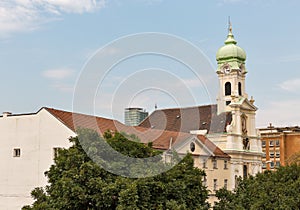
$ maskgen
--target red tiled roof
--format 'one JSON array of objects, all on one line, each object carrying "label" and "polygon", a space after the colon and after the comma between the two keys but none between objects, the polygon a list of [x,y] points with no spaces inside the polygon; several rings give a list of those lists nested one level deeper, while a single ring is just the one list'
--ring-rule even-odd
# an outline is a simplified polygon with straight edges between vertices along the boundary
[{"label": "red tiled roof", "polygon": [[73,131],[76,132],[76,129],[80,127],[92,129],[100,132],[103,133],[108,130],[117,130],[116,127],[124,125],[118,121],[105,118],[82,114],[69,112],[55,109],[51,108],[45,108],[45,109],[64,124]]},{"label": "red tiled roof", "polygon": [[230,156],[226,153],[225,153],[218,147],[212,142],[209,139],[202,135],[197,135],[197,137],[209,150],[213,152],[215,156],[219,157],[230,158]]},{"label": "red tiled roof", "polygon": [[143,121],[141,122],[139,126],[149,128],[153,128],[172,131],[183,132],[189,133],[192,130],[203,130],[207,129],[209,133],[221,133],[226,131],[226,125],[230,124],[232,118],[230,112],[226,113],[217,114],[217,105],[206,105],[202,106],[183,108],[178,108],[157,110],[155,111]]},{"label": "red tiled roof", "polygon": [[[172,137],[172,146],[181,142],[193,136],[192,134],[180,132],[163,130],[147,128],[138,126],[133,127],[125,125],[116,120],[109,119],[105,118],[82,114],[69,112],[45,107],[44,109],[46,110],[65,125],[70,129],[76,133],[76,128],[87,128],[92,129],[98,132],[102,135],[105,131],[109,130],[113,132],[115,131],[124,132],[128,134],[133,134],[137,136],[141,141],[143,143],[153,142],[153,148],[156,149],[165,150],[169,149],[170,140]],[[215,156],[220,157],[228,158],[229,156],[216,146],[209,140],[205,136],[197,135],[197,137]]]}]

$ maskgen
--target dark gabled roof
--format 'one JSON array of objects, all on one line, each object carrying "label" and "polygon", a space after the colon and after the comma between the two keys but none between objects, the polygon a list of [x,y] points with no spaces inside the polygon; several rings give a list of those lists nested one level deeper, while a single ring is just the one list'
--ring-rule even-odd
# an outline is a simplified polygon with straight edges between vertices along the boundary
[{"label": "dark gabled roof", "polygon": [[[77,127],[92,129],[99,132],[101,136],[105,131],[109,130],[113,132],[115,131],[124,132],[128,134],[133,134],[137,136],[141,141],[143,143],[153,142],[153,148],[163,150],[168,150],[170,145],[170,140],[172,137],[172,145],[179,143],[193,136],[192,134],[172,131],[161,130],[157,129],[151,129],[143,127],[136,126],[134,127],[125,125],[116,120],[109,119],[95,116],[82,114],[59,110],[51,108],[43,107],[45,109],[62,123],[70,129],[75,132]],[[200,135],[195,136],[217,157],[230,158],[229,156],[216,146],[208,139],[204,136]]]},{"label": "dark gabled roof", "polygon": [[209,133],[221,133],[226,131],[226,127],[231,121],[232,117],[230,112],[221,113],[219,116],[217,113],[217,105],[206,105],[202,106],[183,108],[178,108],[157,110],[155,111],[143,121],[141,122],[139,126],[148,128],[152,128],[172,131],[183,132],[189,133],[192,130],[203,130],[207,129]]}]

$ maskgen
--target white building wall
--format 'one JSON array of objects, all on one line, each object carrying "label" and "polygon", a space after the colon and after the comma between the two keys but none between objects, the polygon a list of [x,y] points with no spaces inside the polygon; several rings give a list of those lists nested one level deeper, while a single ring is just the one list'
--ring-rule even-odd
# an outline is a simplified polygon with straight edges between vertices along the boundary
[{"label": "white building wall", "polygon": [[[61,147],[68,148],[70,145],[68,138],[75,135],[76,134],[64,125],[48,112],[43,109],[36,114],[4,117],[0,118],[0,187],[0,210],[12,210],[21,209],[22,206],[31,204],[33,201],[29,193],[36,187],[41,186],[45,186],[47,182],[44,172],[53,164],[53,147]],[[13,151],[16,147],[22,151],[20,157],[13,157]]]}]

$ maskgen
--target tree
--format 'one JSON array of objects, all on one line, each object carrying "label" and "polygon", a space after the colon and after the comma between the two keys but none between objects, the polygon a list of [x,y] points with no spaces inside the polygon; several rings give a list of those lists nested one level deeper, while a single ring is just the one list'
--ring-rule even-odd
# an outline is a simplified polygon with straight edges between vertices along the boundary
[{"label": "tree", "polygon": [[[208,192],[202,184],[202,177],[205,175],[203,171],[193,166],[193,160],[190,154],[185,157],[182,161],[170,170],[156,176],[145,178],[136,179],[119,176],[106,171],[92,160],[85,152],[83,148],[89,151],[90,155],[96,154],[104,151],[93,143],[100,138],[96,132],[89,130],[82,130],[80,135],[87,141],[79,141],[77,137],[69,139],[74,144],[68,149],[63,149],[59,150],[58,155],[55,159],[55,162],[45,174],[48,179],[49,185],[44,188],[37,188],[33,190],[31,194],[35,201],[31,206],[24,206],[23,210],[54,209],[78,210],[87,209],[182,209],[208,209],[208,204],[206,200],[208,196]],[[160,152],[153,149],[148,145],[130,141],[123,135],[119,133],[104,133],[105,141],[111,145],[114,149],[121,153],[129,156],[142,158],[147,157],[157,156]]]},{"label": "tree", "polygon": [[233,193],[223,189],[219,190],[216,194],[220,201],[214,205],[214,210],[227,209],[244,209],[255,210],[259,209],[264,210],[272,209],[285,210],[291,210],[300,209],[300,201],[299,197],[300,191],[300,166],[294,164],[292,165],[278,168],[278,170],[273,172],[271,171],[266,171],[255,176],[256,177],[251,176],[242,180],[239,180],[239,184]]}]

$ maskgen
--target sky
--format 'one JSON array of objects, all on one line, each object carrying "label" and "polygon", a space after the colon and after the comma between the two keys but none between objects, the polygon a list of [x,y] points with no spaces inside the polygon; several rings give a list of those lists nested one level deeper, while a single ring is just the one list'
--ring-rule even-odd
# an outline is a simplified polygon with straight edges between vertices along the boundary
[{"label": "sky", "polygon": [[[265,127],[271,123],[276,126],[293,126],[300,125],[300,43],[299,39],[300,29],[300,2],[296,0],[215,0],[207,1],[193,0],[187,1],[171,0],[0,0],[0,52],[1,74],[0,91],[1,95],[0,112],[9,111],[13,113],[34,113],[44,106],[71,111],[79,107],[82,112],[116,119],[123,121],[125,107],[142,107],[151,113],[156,105],[159,109],[167,108],[202,105],[216,103],[218,80],[215,71],[217,66],[215,56],[218,49],[223,45],[227,35],[228,23],[228,16],[230,16],[234,36],[238,43],[247,53],[246,67],[248,71],[246,78],[246,92],[255,99],[255,104],[258,108],[257,117],[257,127]],[[154,48],[158,52],[134,55],[132,50],[137,49],[145,50]],[[88,70],[90,66],[104,77],[89,75]],[[122,57],[111,69],[107,70],[106,64]],[[98,55],[105,60],[101,63],[92,63]],[[183,45],[189,46],[191,51],[197,48],[198,52],[190,53]],[[160,52],[172,48],[171,56]],[[87,94],[91,85],[96,85],[91,93]],[[187,59],[183,64],[178,56]],[[189,62],[193,62],[194,68],[190,68]],[[195,67],[198,61],[201,67]],[[85,83],[80,83],[85,79]]]}]

